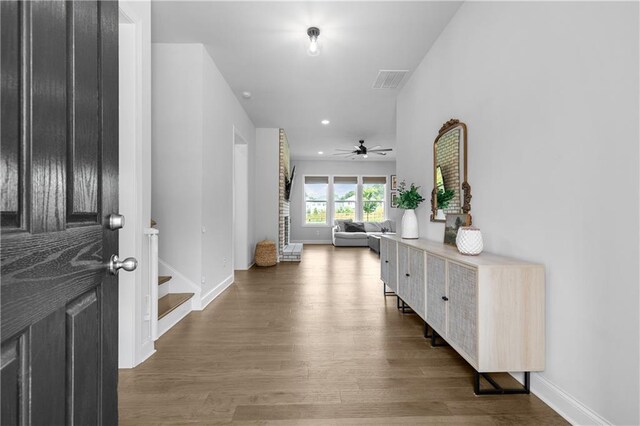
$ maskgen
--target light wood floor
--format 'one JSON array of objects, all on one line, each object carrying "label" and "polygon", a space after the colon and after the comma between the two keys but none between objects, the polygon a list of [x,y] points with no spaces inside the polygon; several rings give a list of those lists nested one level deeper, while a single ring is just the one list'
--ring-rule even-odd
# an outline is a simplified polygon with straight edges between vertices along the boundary
[{"label": "light wood floor", "polygon": [[449,347],[432,348],[423,337],[422,322],[416,315],[403,315],[397,310],[395,297],[383,297],[377,256],[365,248],[340,248],[306,245],[302,263],[282,263],[272,268],[258,268],[236,273],[236,282],[202,312],[194,312],[158,340],[156,354],[134,370],[120,370],[119,412],[122,425],[167,424],[307,424],[322,425],[345,424],[565,424],[564,420],[533,395],[493,396],[475,397],[472,386],[472,369]]}]

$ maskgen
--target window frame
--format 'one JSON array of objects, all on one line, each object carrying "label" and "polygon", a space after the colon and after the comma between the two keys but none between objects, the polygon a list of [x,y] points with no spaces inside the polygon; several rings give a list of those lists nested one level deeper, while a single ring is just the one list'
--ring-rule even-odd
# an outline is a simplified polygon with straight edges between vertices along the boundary
[{"label": "window frame", "polygon": [[383,203],[384,209],[384,215],[382,221],[385,221],[389,219],[390,193],[389,188],[390,180],[388,176],[384,175],[373,174],[371,175],[359,175],[359,196],[358,215],[361,216],[358,220],[361,221],[365,221],[363,207],[364,203],[363,192],[365,183],[364,182],[365,178],[382,178],[385,180],[384,189],[383,199],[379,202]]},{"label": "window frame", "polygon": [[[333,213],[330,209],[330,201],[333,197],[332,176],[325,174],[305,174],[302,178],[302,222],[302,227],[323,228],[327,228],[332,226],[333,221],[332,219]],[[326,207],[326,215],[324,223],[306,223],[306,204],[307,202],[305,189],[306,185],[306,177],[317,178],[327,178],[327,197],[325,201]]]}]

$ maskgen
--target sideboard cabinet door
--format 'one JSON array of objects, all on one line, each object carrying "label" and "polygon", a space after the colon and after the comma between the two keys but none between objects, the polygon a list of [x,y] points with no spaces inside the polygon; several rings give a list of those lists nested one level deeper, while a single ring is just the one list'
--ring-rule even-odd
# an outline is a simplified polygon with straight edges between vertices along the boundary
[{"label": "sideboard cabinet door", "polygon": [[388,249],[389,243],[386,238],[380,238],[380,251],[381,273],[381,279],[383,283],[387,284],[389,280]]},{"label": "sideboard cabinet door", "polygon": [[446,261],[439,257],[433,255],[427,254],[427,310],[426,314],[427,323],[441,335],[446,337],[446,301],[442,299],[446,294]]},{"label": "sideboard cabinet door", "polygon": [[404,301],[411,305],[407,297],[408,285],[410,275],[409,270],[408,255],[409,249],[406,245],[402,244],[398,244],[397,252],[398,254],[397,258],[398,260],[398,288],[397,295]]},{"label": "sideboard cabinet door", "polygon": [[426,319],[425,314],[426,303],[425,296],[425,251],[409,248],[409,268],[410,274],[407,291],[407,302],[411,307],[422,319]]},{"label": "sideboard cabinet door", "polygon": [[397,248],[398,244],[394,241],[388,241],[387,256],[389,261],[388,266],[388,277],[387,286],[392,291],[397,294],[398,289],[397,280],[398,269]]},{"label": "sideboard cabinet door", "polygon": [[477,345],[478,334],[477,333],[477,274],[475,269],[463,266],[453,262],[448,262],[448,331],[447,338],[449,342],[455,345],[469,356],[477,363],[478,356]]}]

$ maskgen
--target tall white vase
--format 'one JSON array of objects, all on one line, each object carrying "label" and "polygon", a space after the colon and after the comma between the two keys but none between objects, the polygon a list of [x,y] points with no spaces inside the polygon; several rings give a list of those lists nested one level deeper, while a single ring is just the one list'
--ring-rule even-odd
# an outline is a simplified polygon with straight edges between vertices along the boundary
[{"label": "tall white vase", "polygon": [[415,239],[419,238],[418,225],[417,216],[416,218],[415,210],[411,209],[406,209],[403,215],[402,219],[402,223],[401,238],[408,239]]}]

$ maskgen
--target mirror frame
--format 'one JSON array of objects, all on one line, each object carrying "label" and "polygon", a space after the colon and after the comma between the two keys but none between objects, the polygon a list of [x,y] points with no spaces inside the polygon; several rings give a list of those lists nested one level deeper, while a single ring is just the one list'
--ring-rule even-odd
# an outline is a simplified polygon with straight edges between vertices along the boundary
[{"label": "mirror frame", "polygon": [[462,146],[463,160],[463,180],[461,187],[463,193],[462,204],[462,213],[467,214],[471,211],[471,188],[468,182],[467,171],[467,134],[468,132],[466,124],[456,119],[449,119],[440,129],[438,134],[433,143],[433,187],[431,195],[431,216],[430,220],[433,222],[446,222],[436,218],[438,208],[437,203],[437,190],[436,185],[437,179],[436,174],[437,162],[437,142],[443,135],[452,130],[459,127],[463,130]]}]

